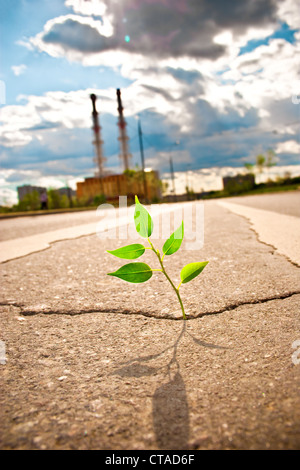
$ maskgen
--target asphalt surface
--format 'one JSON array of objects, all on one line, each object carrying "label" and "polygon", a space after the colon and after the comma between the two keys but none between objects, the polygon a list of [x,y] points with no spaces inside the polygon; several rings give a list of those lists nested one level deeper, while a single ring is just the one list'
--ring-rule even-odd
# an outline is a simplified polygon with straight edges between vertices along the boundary
[{"label": "asphalt surface", "polygon": [[[130,229],[126,237],[111,229],[106,238],[93,235],[55,242],[47,249],[1,264],[0,314],[2,350],[0,412],[0,449],[300,449],[300,443],[300,360],[297,344],[300,339],[299,305],[300,295],[299,267],[259,238],[247,219],[213,202],[205,203],[204,242],[202,247],[202,227],[193,214],[187,214],[186,237],[197,236],[198,242],[191,250],[185,241],[179,252],[165,259],[166,270],[177,285],[182,266],[191,262],[209,260],[209,264],[200,276],[180,289],[188,320],[183,322],[176,296],[160,272],[155,272],[151,280],[144,284],[129,284],[106,275],[127,262],[105,252],[132,242]],[[147,250],[140,260],[158,269],[154,254]],[[154,221],[162,230],[168,229],[167,213]],[[160,249],[165,239],[159,231],[154,244]]]},{"label": "asphalt surface", "polygon": [[94,223],[95,221],[95,211],[89,211],[84,211],[72,213],[54,214],[41,215],[18,217],[10,219],[9,218],[0,220],[0,241],[3,241],[22,238],[41,233],[45,233],[50,231],[59,230],[63,228],[75,227],[79,225]]},{"label": "asphalt surface", "polygon": [[[95,223],[100,218],[96,215],[96,211],[84,211],[72,213],[42,215],[40,216],[31,216],[0,220],[0,242],[3,241],[27,237],[34,235],[76,226]],[[293,216],[300,217],[300,191],[291,191],[286,193],[279,193],[260,195],[235,197],[231,198],[226,198],[226,201],[257,208]]]},{"label": "asphalt surface", "polygon": [[257,208],[249,205],[237,204],[231,201],[225,200],[221,200],[217,203],[223,207],[236,214],[246,218],[249,222],[252,230],[254,230],[259,240],[275,248],[276,252],[283,255],[298,266],[300,266],[300,218],[295,216]]},{"label": "asphalt surface", "polygon": [[228,198],[228,201],[234,203],[274,212],[291,216],[300,217],[300,191],[290,191],[290,192],[266,194],[260,195],[245,196],[230,198]]}]

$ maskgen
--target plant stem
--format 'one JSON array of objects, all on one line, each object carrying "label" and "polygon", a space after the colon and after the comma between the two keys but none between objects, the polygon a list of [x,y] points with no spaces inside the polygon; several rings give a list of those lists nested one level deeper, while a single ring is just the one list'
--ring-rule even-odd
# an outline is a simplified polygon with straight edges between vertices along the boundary
[{"label": "plant stem", "polygon": [[[171,285],[176,294],[180,304],[183,316],[184,321],[185,320],[187,319],[185,313],[184,307],[179,293],[179,287],[178,289],[177,289],[172,281],[168,275],[163,265],[162,258],[161,258],[159,250],[156,250],[153,245],[149,238],[148,237],[148,241],[150,245],[152,250],[156,255],[158,259],[162,269],[161,270]],[[180,288],[181,282],[179,286]]]}]

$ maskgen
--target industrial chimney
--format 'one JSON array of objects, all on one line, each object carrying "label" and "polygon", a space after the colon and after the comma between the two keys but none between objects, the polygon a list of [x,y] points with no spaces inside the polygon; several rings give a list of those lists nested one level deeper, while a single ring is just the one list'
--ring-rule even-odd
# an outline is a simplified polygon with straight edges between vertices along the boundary
[{"label": "industrial chimney", "polygon": [[103,178],[104,174],[104,161],[106,160],[103,156],[103,152],[102,148],[103,142],[101,139],[101,127],[99,123],[98,113],[96,109],[96,100],[97,98],[95,94],[91,94],[90,97],[92,101],[93,110],[92,114],[93,122],[93,128],[95,140],[94,139],[93,143],[95,146],[96,157],[95,160],[97,164],[97,167],[96,176],[100,178]]},{"label": "industrial chimney", "polygon": [[121,93],[120,89],[117,89],[118,110],[119,114],[119,119],[118,123],[119,129],[119,136],[118,140],[120,141],[121,151],[120,157],[123,161],[124,165],[124,170],[128,170],[129,168],[129,160],[131,157],[128,150],[128,141],[129,139],[126,132],[126,123],[123,114],[123,109],[121,97]]}]

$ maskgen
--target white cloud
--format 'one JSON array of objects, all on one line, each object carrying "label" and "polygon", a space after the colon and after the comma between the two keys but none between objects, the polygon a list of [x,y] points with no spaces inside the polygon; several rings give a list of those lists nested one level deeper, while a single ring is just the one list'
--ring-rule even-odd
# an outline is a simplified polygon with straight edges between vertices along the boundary
[{"label": "white cloud", "polygon": [[[177,194],[186,194],[186,186],[188,185],[190,189],[196,192],[222,190],[223,188],[223,177],[246,173],[244,167],[225,167],[221,168],[217,167],[208,169],[184,172],[175,172],[175,189]],[[278,177],[282,178],[288,174],[292,177],[296,177],[300,175],[300,165],[289,165],[285,166],[276,166],[266,170],[261,174],[256,177],[256,183],[265,182],[271,179],[275,181]],[[171,175],[167,174],[163,176],[163,181],[169,184],[166,194],[170,194],[172,188]]]},{"label": "white cloud", "polygon": [[[249,18],[239,18],[238,11],[223,4],[204,1],[202,5],[211,21],[204,20],[205,15],[191,15],[199,10],[200,1],[190,0],[191,11],[187,12],[187,3],[182,0],[168,0],[154,2],[137,0],[123,0],[119,2],[66,0],[65,4],[75,12],[48,21],[41,32],[26,42],[29,47],[45,52],[54,57],[65,57],[86,66],[109,67],[133,82],[121,90],[126,118],[150,109],[151,133],[165,136],[171,140],[180,136],[189,137],[188,149],[175,153],[178,163],[191,161],[194,157],[189,147],[205,148],[207,156],[218,152],[217,161],[228,158],[237,159],[236,154],[248,155],[256,151],[255,137],[264,152],[270,144],[282,154],[288,153],[287,139],[292,139],[296,132],[295,126],[288,124],[291,120],[292,97],[298,78],[296,65],[300,57],[300,32],[295,35],[295,45],[281,39],[274,39],[246,54],[239,55],[240,48],[253,39],[264,39],[278,29],[278,19],[292,19],[291,0],[284,2],[286,9],[279,9],[281,16],[276,15],[275,1],[255,2],[247,0],[244,8],[249,12]],[[100,116],[105,113],[117,117],[116,93],[114,88],[100,90],[96,88],[66,92],[49,92],[41,96],[19,96],[19,105],[2,107],[0,115],[2,143],[6,148],[29,145],[53,151],[52,160],[44,164],[45,171],[50,172],[52,168],[63,173],[67,171],[66,162],[58,160],[57,153],[67,150],[71,133],[65,130],[91,129],[91,105],[89,93],[98,95]],[[153,148],[149,157],[154,164],[157,157]],[[127,32],[131,37],[130,43],[124,44],[124,36]],[[202,43],[202,49],[195,52],[194,44]],[[167,23],[163,21],[173,11]],[[159,8],[162,16],[154,14]],[[170,36],[164,31],[170,28]],[[204,27],[199,34],[199,25]]]},{"label": "white cloud", "polygon": [[285,21],[290,27],[295,29],[299,29],[300,21],[300,11],[299,4],[298,0],[286,0],[284,1],[279,3],[279,10],[278,14],[282,21]]},{"label": "white cloud", "polygon": [[17,192],[13,189],[9,188],[5,188],[1,187],[0,190],[0,206],[10,207],[18,202]]},{"label": "white cloud", "polygon": [[213,38],[213,42],[214,42],[217,44],[219,44],[228,46],[232,45],[233,41],[233,34],[231,31],[227,30],[225,30],[220,33]]},{"label": "white cloud", "polygon": [[[42,32],[30,39],[30,43],[39,49],[55,57],[65,56],[72,61],[79,61],[86,66],[99,65],[115,68],[120,67],[121,75],[136,82],[126,89],[127,109],[128,114],[135,114],[148,107],[152,107],[157,112],[168,116],[168,120],[180,125],[182,132],[189,132],[193,127],[193,105],[200,99],[205,100],[220,113],[226,114],[228,108],[234,108],[242,119],[251,108],[256,108],[258,116],[266,121],[270,116],[267,102],[273,99],[282,100],[292,96],[292,88],[297,76],[297,70],[295,64],[300,53],[299,42],[294,45],[288,43],[282,39],[274,39],[267,45],[258,47],[252,52],[239,56],[240,48],[253,39],[262,39],[273,33],[278,27],[275,4],[272,0],[266,2],[261,6],[251,0],[247,0],[244,7],[249,13],[249,18],[241,20],[234,8],[229,11],[219,5],[214,12],[206,1],[203,5],[219,25],[209,30],[208,24],[199,13],[199,4],[193,1],[190,6],[191,10],[185,8],[181,1],[164,1],[164,7],[153,5],[149,6],[148,13],[156,16],[156,24],[159,17],[157,13],[161,11],[162,16],[173,8],[175,16],[169,16],[167,27],[172,29],[180,20],[183,31],[187,26],[186,21],[193,13],[208,29],[203,37],[204,43],[223,47],[222,52],[215,57],[213,52],[209,55],[194,54],[191,44],[184,50],[184,41],[188,42],[188,34],[178,50],[171,40],[169,54],[159,54],[159,47],[154,48],[157,53],[155,60],[143,42],[148,34],[160,36],[159,26],[145,17],[146,11],[145,3],[139,0],[125,1],[118,8],[113,2],[101,1],[83,2],[79,0],[67,0],[66,5],[76,13],[55,18],[47,22]],[[203,79],[201,88],[199,79],[197,88],[190,91],[167,71],[167,67],[201,71]],[[124,33],[130,33],[130,26],[138,36],[128,45],[124,45]],[[74,126],[74,118],[69,121],[65,115],[64,126]],[[280,9],[283,19],[287,14],[287,10]],[[101,15],[101,21],[94,19],[93,15]],[[109,27],[105,34],[105,22],[107,18]],[[197,39],[199,23],[194,31]],[[188,28],[193,29],[194,19]],[[54,113],[47,118],[54,120]],[[133,18],[138,22],[133,27]],[[287,0],[286,4],[292,4]]]},{"label": "white cloud", "polygon": [[49,20],[45,25],[43,31],[35,36],[30,38],[27,42],[29,48],[35,48],[48,54],[54,57],[66,57],[70,60],[80,62],[85,54],[97,54],[98,51],[105,47],[108,38],[112,36],[113,32],[113,27],[108,17],[102,21],[94,19],[92,17],[69,14]]},{"label": "white cloud", "polygon": [[[299,74],[296,64],[300,59],[300,42],[291,44],[282,39],[272,39],[269,44],[260,46],[251,52],[238,56],[230,62],[230,69],[206,81],[204,98],[216,108],[222,112],[229,103],[243,116],[246,109],[256,108],[263,126],[272,128],[274,122],[278,122],[281,117],[272,115],[271,109],[275,103],[286,100],[292,103],[292,97],[295,93],[295,84],[299,83]],[[283,117],[281,124],[285,125],[294,119],[291,114],[291,118]]]},{"label": "white cloud", "polygon": [[0,128],[0,133],[2,140],[2,145],[8,147],[23,146],[31,142],[34,136],[43,139],[43,131],[50,132],[60,127],[67,129],[78,128],[86,129],[91,127],[91,103],[89,97],[91,93],[96,93],[98,97],[102,112],[107,112],[113,114],[117,114],[115,102],[115,90],[102,90],[88,89],[71,92],[48,92],[42,96],[28,95],[30,96],[21,95],[18,97],[20,102],[26,100],[26,104],[12,105],[6,106],[1,109],[0,120],[3,124]]},{"label": "white cloud", "polygon": [[288,141],[279,143],[276,148],[275,152],[280,154],[281,153],[294,153],[299,155],[299,159],[300,157],[300,143],[294,140],[290,140]]},{"label": "white cloud", "polygon": [[65,3],[66,7],[68,7],[72,8],[75,13],[77,13],[89,16],[102,16],[106,13],[107,9],[107,5],[103,1],[99,0],[66,0]]},{"label": "white cloud", "polygon": [[[56,18],[47,22],[43,31],[30,40],[31,44],[55,57],[65,56],[72,60],[81,61],[87,55],[93,56],[94,61],[101,58],[97,55],[109,50],[118,50],[127,51],[131,54],[142,54],[156,59],[185,57],[214,60],[228,56],[226,46],[235,44],[235,50],[250,39],[266,37],[275,30],[277,22],[276,12],[277,6],[275,0],[265,0],[261,3],[254,0],[243,0],[243,15],[238,2],[233,2],[230,8],[218,0],[190,0],[187,5],[183,0],[146,1],[142,0],[123,0],[119,2],[108,0],[96,1],[66,0],[65,5],[73,9],[74,13]],[[101,17],[101,22],[94,19],[96,15]],[[124,37],[131,37],[130,41],[124,41]]]},{"label": "white cloud", "polygon": [[45,176],[40,170],[30,170],[9,169],[5,170],[0,170],[0,205],[9,206],[18,203],[17,187],[25,184],[29,184],[35,186],[58,189],[67,185],[76,190],[76,184],[78,181],[82,181],[82,178],[75,177],[71,174],[63,174],[55,176]]},{"label": "white cloud", "polygon": [[[273,33],[278,26],[275,2],[268,0],[259,6],[256,1],[248,0],[245,4],[245,17],[241,18],[239,9],[227,9],[217,2],[216,7],[205,1],[200,9],[199,2],[193,1],[188,8],[179,0],[165,0],[162,6],[155,3],[151,6],[140,0],[122,1],[120,5],[107,0],[97,1],[66,0],[65,4],[76,13],[55,18],[47,22],[43,31],[29,41],[32,45],[54,57],[66,57],[71,61],[77,61],[86,66],[100,65],[120,69],[122,76],[137,81],[127,89],[128,102],[127,111],[132,114],[152,105],[160,114],[168,114],[170,121],[181,122],[184,112],[186,122],[182,127],[186,133],[192,128],[193,115],[190,114],[191,104],[201,98],[207,101],[220,112],[225,112],[228,106],[235,108],[242,118],[248,109],[256,107],[261,118],[270,116],[265,104],[268,99],[284,99],[291,95],[291,84],[297,77],[295,63],[299,54],[299,46],[290,44],[283,40],[272,40],[269,45],[259,47],[250,53],[239,56],[240,48],[253,39],[262,39]],[[187,90],[166,71],[167,67],[180,68],[187,70],[199,70],[205,79],[204,90],[197,89],[192,93],[186,95]],[[180,47],[172,40],[168,47],[169,54],[158,52],[168,46],[162,44],[161,48],[152,44],[156,56],[153,62],[153,53],[148,50],[153,36],[163,38],[164,32],[159,30],[159,25],[167,13],[165,26],[171,30],[180,22],[180,32],[188,31]],[[202,43],[223,47],[215,57],[214,53],[208,54],[195,54],[191,45],[199,32],[199,22],[206,27]],[[136,33],[129,45],[124,44],[124,33],[131,33],[131,29]],[[280,14],[285,18],[293,2],[287,0],[288,9],[279,9]],[[169,95],[154,92],[154,88],[168,91]],[[208,18],[214,20],[217,26],[209,26]],[[101,21],[94,19],[93,15],[101,15]],[[201,14],[207,9],[209,13],[207,17]],[[186,97],[190,105],[182,103]],[[196,34],[192,41],[190,34]],[[143,41],[149,42],[147,48]],[[194,21],[198,17],[198,24]],[[192,21],[186,24],[187,19]],[[151,38],[146,35],[151,33]]]},{"label": "white cloud", "polygon": [[20,76],[21,75],[26,71],[27,67],[25,64],[21,64],[21,65],[12,66],[11,68],[16,76]]}]

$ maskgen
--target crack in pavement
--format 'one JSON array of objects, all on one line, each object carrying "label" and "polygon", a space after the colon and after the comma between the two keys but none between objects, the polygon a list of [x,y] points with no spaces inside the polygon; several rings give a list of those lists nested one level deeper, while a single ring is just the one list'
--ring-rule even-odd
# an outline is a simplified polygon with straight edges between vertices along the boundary
[{"label": "crack in pavement", "polygon": [[255,208],[240,204],[236,204],[224,201],[218,201],[217,204],[230,212],[247,220],[249,227],[256,235],[257,241],[267,246],[271,247],[293,265],[300,268],[299,247],[300,247],[299,238],[296,234],[300,232],[300,219],[297,217]]},{"label": "crack in pavement", "polygon": [[47,246],[44,247],[31,252],[2,261],[0,259],[0,265],[9,263],[23,259],[35,254],[42,253],[49,250],[56,244],[65,242],[70,241],[75,241],[84,238],[92,237],[96,235],[95,233],[88,233],[90,234],[85,234],[70,238],[65,238],[60,240],[56,240],[49,242],[48,242]]},{"label": "crack in pavement", "polygon": [[[72,312],[74,313],[59,310],[37,311],[24,310],[25,305],[16,303],[10,303],[0,302],[0,307],[12,307],[20,309],[20,315],[26,316],[49,315],[54,315],[77,316],[92,313],[114,313],[122,315],[139,316],[143,316],[149,318],[163,319],[167,320],[178,321],[182,321],[182,316],[175,317],[168,314],[161,315],[156,312],[151,312],[139,311],[133,312],[132,310],[106,309],[86,309],[79,312]],[[284,294],[279,294],[275,296],[250,301],[238,302],[234,304],[230,304],[221,309],[213,311],[202,312],[198,314],[188,317],[187,320],[192,320],[208,316],[216,315],[235,310],[236,309],[242,306],[262,304],[268,302],[287,299],[296,295],[300,295],[300,290],[298,291],[291,292]]]},{"label": "crack in pavement", "polygon": [[259,237],[259,235],[253,226],[251,226],[251,219],[245,216],[243,216],[249,223],[250,226],[249,229],[250,230],[255,234],[257,242],[258,242],[269,247],[273,249],[273,250],[272,254],[276,253],[277,254],[280,256],[284,257],[289,263],[298,268],[300,268],[300,264],[294,261],[287,255],[283,253],[279,252],[276,246],[272,244],[262,240]]}]

